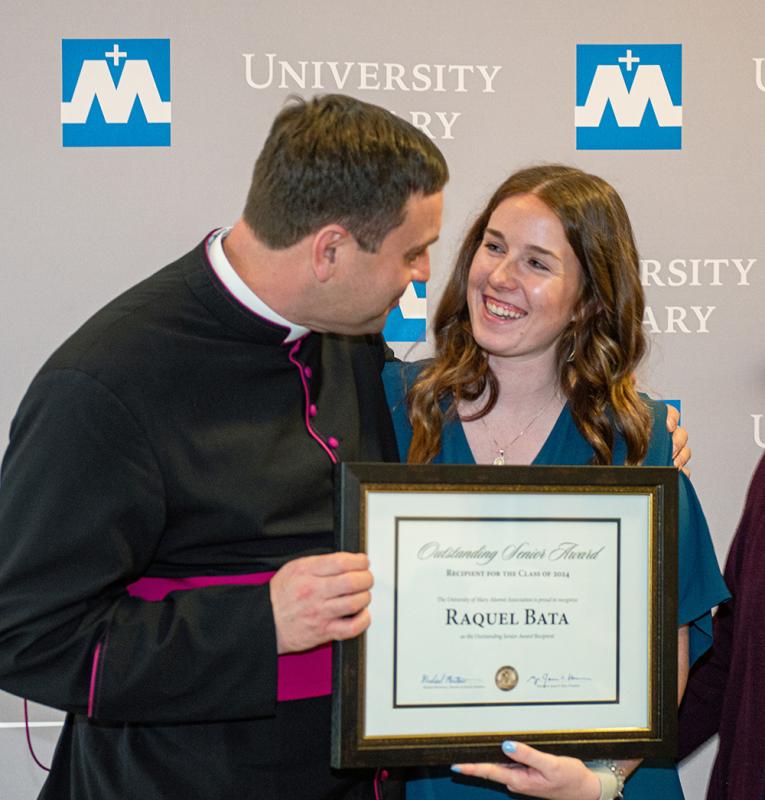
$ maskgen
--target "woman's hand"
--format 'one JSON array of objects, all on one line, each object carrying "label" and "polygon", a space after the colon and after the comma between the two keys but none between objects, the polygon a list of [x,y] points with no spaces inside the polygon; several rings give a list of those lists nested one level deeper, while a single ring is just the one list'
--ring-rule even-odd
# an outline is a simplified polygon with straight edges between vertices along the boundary
[{"label": "woman's hand", "polygon": [[452,770],[464,775],[478,777],[504,784],[511,791],[548,800],[599,800],[601,792],[600,779],[581,760],[573,758],[544,753],[522,743],[506,741],[502,746],[503,753],[512,760],[512,764],[461,764],[452,766]]}]

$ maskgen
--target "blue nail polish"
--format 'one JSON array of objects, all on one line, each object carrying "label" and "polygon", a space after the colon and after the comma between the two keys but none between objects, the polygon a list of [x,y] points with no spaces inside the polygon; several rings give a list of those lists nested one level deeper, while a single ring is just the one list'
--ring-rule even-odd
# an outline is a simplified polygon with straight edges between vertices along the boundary
[{"label": "blue nail polish", "polygon": [[503,752],[508,753],[512,753],[516,752],[516,744],[512,741],[507,740],[502,743],[502,748]]},{"label": "blue nail polish", "polygon": [[451,771],[452,771],[456,773],[461,773],[462,770],[461,769],[458,765],[453,765],[450,767]]}]

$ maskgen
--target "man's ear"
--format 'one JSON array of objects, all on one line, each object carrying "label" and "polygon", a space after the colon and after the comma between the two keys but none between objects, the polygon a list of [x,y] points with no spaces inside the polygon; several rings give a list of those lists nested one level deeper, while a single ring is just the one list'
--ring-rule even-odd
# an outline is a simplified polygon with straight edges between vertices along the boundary
[{"label": "man's ear", "polygon": [[348,245],[352,240],[350,233],[342,226],[335,224],[329,224],[318,230],[313,238],[312,249],[312,269],[317,280],[323,283],[330,279],[335,272],[340,255],[339,250],[343,247]]}]

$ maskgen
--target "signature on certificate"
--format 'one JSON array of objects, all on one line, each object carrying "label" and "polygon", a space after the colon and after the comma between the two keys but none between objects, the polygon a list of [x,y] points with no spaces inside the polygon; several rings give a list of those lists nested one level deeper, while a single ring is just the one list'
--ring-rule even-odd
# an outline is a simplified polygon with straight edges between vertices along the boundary
[{"label": "signature on certificate", "polygon": [[441,687],[452,686],[456,687],[463,686],[470,686],[475,687],[483,683],[480,679],[467,677],[461,675],[443,672],[435,672],[433,673],[422,673],[421,677],[420,684],[424,686],[437,686]]},{"label": "signature on certificate", "polygon": [[537,688],[578,688],[593,679],[589,676],[575,675],[571,673],[551,673],[545,672],[540,675],[531,675],[526,680]]}]

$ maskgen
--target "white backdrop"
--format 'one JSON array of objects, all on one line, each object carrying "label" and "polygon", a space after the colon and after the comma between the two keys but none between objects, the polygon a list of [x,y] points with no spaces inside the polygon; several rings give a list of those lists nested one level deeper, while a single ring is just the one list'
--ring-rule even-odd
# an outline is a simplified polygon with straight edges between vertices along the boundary
[{"label": "white backdrop", "polygon": [[[560,161],[603,175],[621,191],[632,217],[642,254],[652,351],[640,378],[653,395],[680,400],[694,450],[693,473],[722,563],[742,505],[748,479],[765,443],[765,354],[760,323],[765,252],[762,203],[765,82],[763,76],[765,7],[757,0],[722,5],[644,0],[634,3],[501,0],[398,2],[331,0],[309,5],[301,0],[230,1],[221,6],[199,1],[34,3],[6,0],[0,32],[3,234],[0,413],[3,450],[10,420],[34,372],[60,341],[110,297],[188,250],[212,228],[235,220],[241,210],[253,162],[272,118],[289,93],[308,95],[341,90],[389,108],[427,130],[443,149],[452,170],[442,237],[433,252],[433,274],[425,302],[433,309],[467,221],[506,174],[529,163]],[[27,754],[20,699],[0,694],[0,798],[33,798],[45,776]],[[577,149],[576,106],[586,105],[579,92],[605,84],[593,74],[591,60],[611,69],[611,103],[579,137],[605,149]],[[133,119],[118,131],[118,100],[108,99],[96,79],[106,67],[118,83],[129,63],[148,122]],[[84,60],[101,60],[93,75],[105,119],[69,105]],[[38,755],[49,763],[61,714],[34,706],[32,736]],[[688,798],[702,798],[713,748],[708,748],[681,770]],[[400,328],[410,339],[420,313],[414,289]],[[398,353],[412,358],[429,352],[426,344],[395,344]],[[134,65],[148,60],[154,84]],[[102,146],[110,134],[129,146]],[[171,144],[141,145],[152,136]],[[169,41],[155,47],[132,39]],[[77,46],[63,40],[102,40]]]}]

